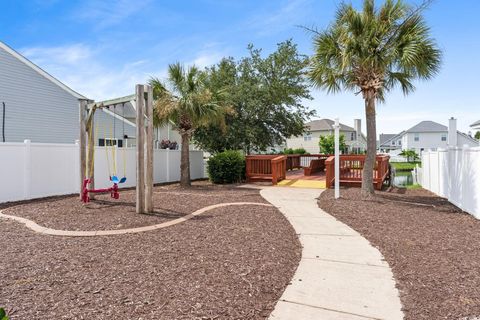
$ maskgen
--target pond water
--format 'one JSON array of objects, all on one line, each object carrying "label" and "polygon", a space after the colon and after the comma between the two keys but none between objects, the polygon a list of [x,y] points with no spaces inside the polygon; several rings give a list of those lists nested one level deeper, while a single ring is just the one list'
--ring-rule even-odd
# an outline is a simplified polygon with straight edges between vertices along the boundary
[{"label": "pond water", "polygon": [[414,180],[413,178],[412,171],[397,171],[395,174],[394,180],[393,182],[396,187],[404,187],[409,186],[414,184]]}]

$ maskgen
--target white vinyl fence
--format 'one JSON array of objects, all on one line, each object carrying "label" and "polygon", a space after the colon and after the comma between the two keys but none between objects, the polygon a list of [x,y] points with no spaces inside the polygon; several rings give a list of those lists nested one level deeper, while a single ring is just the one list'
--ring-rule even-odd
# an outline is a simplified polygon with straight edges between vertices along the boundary
[{"label": "white vinyl fence", "polygon": [[454,148],[446,150],[431,151],[423,152],[421,157],[422,163],[422,172],[421,183],[424,188],[442,197],[446,198],[451,202],[463,210],[480,219],[480,148]]},{"label": "white vinyl fence", "polygon": [[[78,193],[80,184],[79,170],[79,147],[75,144],[60,144],[30,143],[27,139],[24,143],[0,143],[0,202],[12,201],[44,197],[48,196]],[[154,183],[173,182],[180,180],[180,150],[170,150],[154,149]],[[124,177],[124,167],[127,180],[121,187],[134,187],[136,182],[136,148],[117,148],[115,154],[117,173],[118,178]],[[111,186],[109,179],[109,169],[113,174],[113,159],[110,147],[108,151],[109,166],[107,166],[107,155],[104,147],[96,147],[95,154],[95,188],[103,188]],[[190,151],[191,179],[205,178],[203,151]]]}]

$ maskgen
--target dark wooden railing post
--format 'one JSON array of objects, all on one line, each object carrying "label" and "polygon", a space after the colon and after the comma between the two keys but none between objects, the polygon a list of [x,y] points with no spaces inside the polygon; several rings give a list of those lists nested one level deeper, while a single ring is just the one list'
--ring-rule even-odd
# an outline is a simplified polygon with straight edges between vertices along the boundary
[{"label": "dark wooden railing post", "polygon": [[277,174],[277,162],[274,161],[274,159],[271,160],[272,176],[272,184],[275,185],[276,185],[278,181]]},{"label": "dark wooden railing post", "polygon": [[329,156],[325,162],[326,172],[326,188],[330,188],[332,185],[334,177],[334,156]]}]

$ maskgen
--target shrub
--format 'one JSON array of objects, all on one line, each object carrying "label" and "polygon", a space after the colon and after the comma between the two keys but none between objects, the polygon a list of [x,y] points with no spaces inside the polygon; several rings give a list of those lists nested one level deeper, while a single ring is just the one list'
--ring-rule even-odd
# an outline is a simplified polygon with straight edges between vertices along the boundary
[{"label": "shrub", "polygon": [[239,151],[228,150],[223,152],[218,153],[211,157],[208,161],[208,173],[210,180],[214,183],[219,184],[240,182],[244,179],[245,175],[245,158]]},{"label": "shrub", "polygon": [[2,308],[0,308],[0,320],[9,320],[8,316],[6,314],[5,310]]},{"label": "shrub", "polygon": [[284,154],[308,154],[304,148],[300,148],[294,149],[290,148],[286,148],[283,153]]}]

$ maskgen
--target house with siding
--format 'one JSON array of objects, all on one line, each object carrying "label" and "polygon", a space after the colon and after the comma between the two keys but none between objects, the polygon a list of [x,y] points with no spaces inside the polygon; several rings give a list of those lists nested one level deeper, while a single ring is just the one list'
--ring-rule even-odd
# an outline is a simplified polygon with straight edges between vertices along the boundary
[{"label": "house with siding", "polygon": [[398,134],[380,134],[379,137],[379,142],[378,149],[381,153],[382,152],[388,153],[393,150],[398,150],[402,148],[402,137],[405,131],[403,131]]},{"label": "house with siding", "polygon": [[[406,150],[414,150],[419,154],[425,150],[436,150],[439,148],[446,148],[450,146],[458,147],[462,147],[466,145],[470,147],[475,147],[479,146],[479,141],[469,135],[457,130],[457,120],[453,118],[450,118],[448,127],[433,121],[422,121],[409,129],[390,136],[383,134],[380,135],[380,141],[378,149],[382,152],[388,152]],[[382,143],[382,137],[390,137],[385,139]]]},{"label": "house with siding", "polygon": [[[330,135],[334,134],[334,121],[330,119],[320,119],[309,122],[305,124],[306,132],[301,136],[291,137],[286,140],[286,148],[304,148],[307,152],[315,154],[315,153],[319,153],[319,146],[320,136]],[[340,124],[340,134],[345,135],[345,142],[347,146],[346,153],[359,153],[366,150],[367,143],[366,139],[361,130],[361,119],[354,119],[354,128],[341,123]]]},{"label": "house with siding", "polygon": [[470,126],[473,130],[480,131],[480,120],[477,121],[470,125]]},{"label": "house with siding", "polygon": [[[87,99],[86,97],[70,88],[63,83],[5,44],[0,41],[0,122],[1,130],[0,142],[22,142],[27,139],[39,143],[73,143],[78,139],[79,131],[79,99]],[[124,121],[121,116],[114,117],[111,112],[103,111],[95,113],[95,121],[98,126],[98,134],[99,138],[105,135],[104,131],[108,130],[107,137],[115,136],[122,140],[123,132],[130,137],[135,137],[135,125],[130,121]],[[115,133],[112,132],[115,119]]]}]

